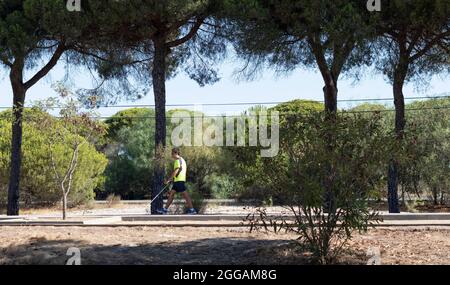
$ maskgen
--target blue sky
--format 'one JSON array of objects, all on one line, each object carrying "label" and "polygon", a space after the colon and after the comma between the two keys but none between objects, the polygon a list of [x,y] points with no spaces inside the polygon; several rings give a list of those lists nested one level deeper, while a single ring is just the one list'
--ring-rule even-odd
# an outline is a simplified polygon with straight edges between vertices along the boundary
[{"label": "blue sky", "polygon": [[[283,77],[276,77],[272,71],[266,71],[258,78],[250,82],[244,81],[237,81],[233,75],[235,70],[241,66],[236,62],[225,62],[220,67],[221,81],[211,86],[201,87],[182,73],[175,78],[167,82],[167,104],[194,104],[244,102],[282,102],[297,99],[323,100],[322,90],[323,82],[319,73],[313,70],[303,70],[299,69]],[[351,79],[341,79],[339,83],[339,99],[392,98],[391,87],[381,75],[371,74],[366,76],[360,81],[356,83]],[[60,63],[49,75],[30,90],[27,95],[27,103],[45,98],[49,96],[57,96],[51,87],[52,83],[62,79],[64,72],[64,66]],[[450,82],[449,78],[436,77],[432,78],[428,87],[423,90],[417,90],[411,83],[405,87],[405,97],[430,96],[450,92]],[[0,78],[0,106],[11,106],[12,94],[7,74],[3,71]],[[250,106],[208,106],[201,109],[208,114],[221,114],[226,113],[235,114],[248,108]],[[91,80],[80,71],[75,77],[76,86],[89,86]],[[151,92],[144,98],[135,102],[121,102],[121,104],[143,104],[150,105],[155,103]],[[102,108],[97,111],[101,116],[109,116],[120,110],[120,108]],[[343,108],[353,106],[343,102],[339,107]],[[384,104],[392,104],[391,99]]]}]

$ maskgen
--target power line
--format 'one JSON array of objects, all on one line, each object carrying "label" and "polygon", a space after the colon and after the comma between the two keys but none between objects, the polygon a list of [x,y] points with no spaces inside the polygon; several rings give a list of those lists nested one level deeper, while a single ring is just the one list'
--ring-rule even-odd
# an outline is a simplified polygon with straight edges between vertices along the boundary
[{"label": "power line", "polygon": [[[273,101],[275,102],[240,102],[218,103],[214,103],[194,104],[190,103],[184,104],[168,104],[164,106],[168,107],[183,107],[212,106],[244,106],[267,105],[275,105],[284,104],[290,102]],[[125,105],[102,105],[96,106],[92,109],[105,108],[140,108],[138,107],[147,108],[153,108],[156,106],[153,104],[127,104]],[[365,99],[345,99],[337,100],[338,103],[365,102],[377,102],[390,101],[394,98],[367,98]],[[442,96],[430,96],[412,97],[404,98],[405,101],[416,100],[446,99],[450,99],[450,95],[444,95]],[[322,103],[324,103],[324,100],[301,99],[307,101]],[[49,106],[50,109],[57,109],[62,108],[60,105]],[[12,107],[4,106],[0,106],[0,109],[9,109]],[[33,108],[31,107],[24,107],[27,108]]]},{"label": "power line", "polygon": [[[282,104],[289,103],[289,101],[285,102],[279,101],[274,101],[272,102],[241,102],[219,103],[215,103],[193,104],[167,104],[166,107],[185,107],[208,106],[244,106],[267,105],[278,105]],[[384,101],[388,101],[395,100],[392,98],[369,98],[367,99],[347,99],[337,100],[338,103],[363,102],[380,101],[378,102]],[[108,105],[100,106],[97,108],[122,108],[145,107],[156,107],[152,104],[139,104],[137,105],[112,105],[114,106]],[[450,98],[450,96],[445,96],[421,97],[413,97],[405,98],[406,101],[413,100],[438,99]],[[313,102],[324,103],[324,100],[320,100],[304,99],[304,101],[309,101]]]},{"label": "power line", "polygon": [[[189,117],[185,116],[176,117],[172,116],[167,116],[168,119],[173,118],[181,119],[204,118],[245,118],[252,117],[252,114],[227,115],[226,114],[220,115],[205,115],[202,114],[198,115],[193,115]],[[111,119],[155,119],[157,116],[88,116],[92,119],[100,119],[104,120]],[[395,109],[384,109],[382,110],[366,110],[346,111],[342,111],[338,112],[338,115],[352,114],[373,113],[392,113],[396,111]],[[415,108],[406,108],[404,112],[417,111],[429,111],[450,110],[450,105],[448,106],[437,107]],[[306,114],[302,114],[297,112],[280,112],[277,114],[281,117],[285,117],[292,116],[292,117],[307,116]],[[254,114],[255,116],[264,117],[268,117],[272,116],[269,110],[268,114]],[[55,118],[60,119],[64,117],[58,116],[52,116]],[[25,114],[25,118],[30,118],[34,116],[26,116]],[[1,114],[0,118],[2,118]]]}]

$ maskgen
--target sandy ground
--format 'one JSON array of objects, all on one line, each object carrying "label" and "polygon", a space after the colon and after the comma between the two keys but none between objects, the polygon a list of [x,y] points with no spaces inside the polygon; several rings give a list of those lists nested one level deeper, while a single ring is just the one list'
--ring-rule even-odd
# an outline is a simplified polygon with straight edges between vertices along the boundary
[{"label": "sandy ground", "polygon": [[[251,233],[245,228],[149,228],[141,227],[127,228],[123,227],[115,228],[86,228],[72,227],[68,228],[48,227],[0,227],[0,264],[64,264],[68,258],[67,251],[70,247],[80,248],[82,264],[305,264],[309,262],[309,254],[293,246],[295,236],[286,234]],[[365,264],[369,258],[365,255],[369,249],[379,250],[381,254],[380,259],[382,264],[450,264],[450,229],[433,230],[427,229],[406,230],[402,229],[375,229],[364,235],[357,235],[351,242],[346,254],[340,262],[346,264],[350,263]]]},{"label": "sandy ground", "polygon": [[416,265],[450,265],[450,228],[438,229],[432,229],[425,227],[423,228],[393,229],[383,229],[371,230],[368,234],[355,236],[357,237],[350,242],[349,248],[356,252],[361,252],[376,249],[380,251],[381,264]]}]

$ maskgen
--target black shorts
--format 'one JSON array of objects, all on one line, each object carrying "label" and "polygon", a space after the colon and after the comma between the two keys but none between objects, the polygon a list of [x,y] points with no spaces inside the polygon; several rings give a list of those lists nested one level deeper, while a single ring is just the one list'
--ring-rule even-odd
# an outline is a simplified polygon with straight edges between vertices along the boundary
[{"label": "black shorts", "polygon": [[172,189],[176,191],[178,193],[182,193],[186,191],[187,190],[185,184],[185,182],[183,181],[177,181],[179,182],[174,182]]}]

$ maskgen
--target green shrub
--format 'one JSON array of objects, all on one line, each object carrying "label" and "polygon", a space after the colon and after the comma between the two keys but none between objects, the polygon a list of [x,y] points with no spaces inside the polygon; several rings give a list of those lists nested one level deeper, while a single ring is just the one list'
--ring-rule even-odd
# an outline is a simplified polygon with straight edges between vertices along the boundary
[{"label": "green shrub", "polygon": [[226,174],[213,174],[205,177],[204,180],[205,187],[208,188],[211,194],[211,198],[216,199],[228,199],[233,198],[237,195],[235,194],[240,192],[240,188],[239,184],[237,180],[231,176]]},{"label": "green shrub", "polygon": [[[226,170],[228,174],[236,178],[239,183],[237,198],[244,200],[257,200],[263,204],[280,203],[284,202],[285,197],[277,195],[270,186],[263,182],[261,178],[266,175],[265,168],[265,163],[260,155],[261,149],[258,147],[247,147],[229,147],[225,148],[225,154],[230,162]],[[281,114],[290,114],[293,116],[280,116],[280,138],[288,136],[290,132],[290,125],[293,121],[298,126],[303,124],[303,118],[314,112],[318,112],[324,109],[323,104],[317,102],[304,100],[294,100],[276,106],[269,109],[259,106],[251,108],[243,116],[246,120],[248,112],[257,113],[263,110],[268,112],[277,111]],[[248,141],[248,130],[246,134]]]},{"label": "green shrub", "polygon": [[413,195],[427,194],[434,205],[444,205],[450,192],[450,113],[445,109],[438,109],[450,105],[450,99],[431,100],[415,102],[410,104],[409,108],[421,109],[424,108],[437,108],[431,112],[423,113],[408,114],[408,125],[400,156],[401,168],[399,176],[403,191]]},{"label": "green shrub", "polygon": [[[303,117],[303,123],[299,124],[294,119],[286,121],[288,132],[280,139],[280,156],[264,159],[265,173],[262,178],[272,190],[274,196],[285,197],[285,203],[296,217],[294,227],[285,223],[280,226],[298,234],[301,242],[309,248],[316,262],[328,264],[333,263],[355,231],[364,231],[377,220],[377,216],[368,207],[371,189],[383,179],[382,173],[377,169],[386,169],[390,137],[383,129],[378,117],[366,118],[358,116],[339,116],[332,122],[321,113],[313,114]],[[260,217],[265,218],[264,213],[253,217]],[[271,221],[273,226],[277,222]],[[256,224],[252,221],[252,227]]]},{"label": "green shrub", "polygon": [[104,193],[99,193],[101,198],[105,198],[112,194],[119,195],[126,200],[141,199],[150,198],[153,177],[153,163],[152,161],[154,149],[154,120],[150,118],[154,115],[154,111],[149,109],[139,108],[134,108],[119,112],[106,121],[108,128],[107,143],[104,148],[109,161],[105,174],[106,178],[105,183]]},{"label": "green shrub", "polygon": [[[45,203],[54,204],[61,200],[62,194],[59,187],[55,182],[48,142],[51,131],[38,123],[28,122],[24,122],[23,146],[22,150],[23,156],[21,179],[21,201],[29,205],[32,203]],[[93,145],[86,143],[80,147],[78,167],[74,175],[72,191],[69,196],[70,205],[75,206],[95,198],[94,190],[103,180],[103,173],[107,163],[105,156],[97,151]],[[5,203],[7,197],[7,193],[9,174],[11,124],[6,111],[2,114],[5,119],[0,119],[0,201]],[[71,151],[70,146],[72,139],[74,139],[73,135],[68,135],[64,143],[58,143],[54,150],[57,164],[70,160]],[[32,110],[26,113],[27,116],[38,116],[45,115]],[[56,129],[59,125],[55,119],[55,123],[51,127]]]}]

